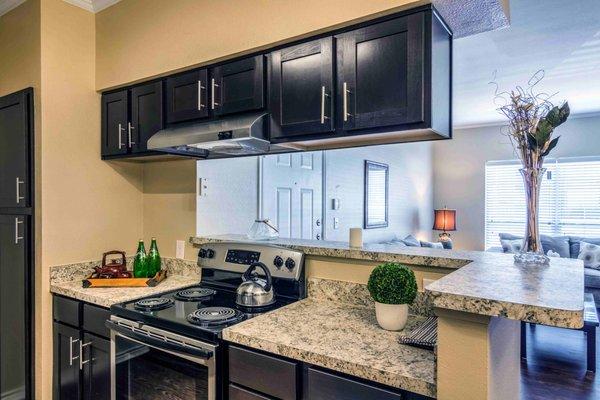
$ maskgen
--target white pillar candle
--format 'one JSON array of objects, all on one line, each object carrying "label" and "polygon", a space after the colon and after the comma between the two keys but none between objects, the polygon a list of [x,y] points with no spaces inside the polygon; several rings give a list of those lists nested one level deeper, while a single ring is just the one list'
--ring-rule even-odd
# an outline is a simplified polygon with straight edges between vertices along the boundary
[{"label": "white pillar candle", "polygon": [[361,248],[363,245],[362,232],[362,228],[350,228],[349,233],[349,246],[355,248]]}]

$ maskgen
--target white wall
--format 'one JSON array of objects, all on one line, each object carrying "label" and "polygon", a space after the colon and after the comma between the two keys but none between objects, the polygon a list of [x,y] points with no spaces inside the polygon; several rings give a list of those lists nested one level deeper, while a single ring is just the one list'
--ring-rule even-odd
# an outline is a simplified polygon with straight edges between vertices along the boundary
[{"label": "white wall", "polygon": [[[411,233],[424,240],[429,240],[431,236],[433,191],[432,146],[431,142],[421,142],[326,151],[326,195],[325,240],[347,241],[350,227],[363,227],[364,199],[364,161],[369,160],[389,164],[389,227],[369,229],[363,231],[363,242],[371,242],[392,239],[395,235],[402,238]],[[339,210],[331,210],[331,198],[339,198],[341,206]],[[339,218],[339,228],[334,230],[333,217]]]},{"label": "white wall", "polygon": [[[457,209],[457,231],[452,233],[455,249],[484,250],[485,208],[485,162],[492,160],[505,160],[516,159],[511,145],[500,126],[485,127],[465,129],[454,129],[453,140],[433,142],[433,166],[434,208],[446,207]],[[578,117],[574,116],[555,131],[561,138],[558,147],[551,153],[551,157],[568,157],[600,155],[600,117]]]}]

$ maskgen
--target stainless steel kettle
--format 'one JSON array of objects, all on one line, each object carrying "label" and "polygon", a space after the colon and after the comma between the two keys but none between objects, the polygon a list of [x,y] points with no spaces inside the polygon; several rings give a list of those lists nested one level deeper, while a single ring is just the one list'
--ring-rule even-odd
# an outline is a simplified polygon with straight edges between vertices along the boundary
[{"label": "stainless steel kettle", "polygon": [[[239,305],[247,307],[262,307],[270,305],[274,303],[274,294],[272,286],[272,277],[268,268],[262,262],[255,262],[248,267],[242,277],[243,283],[237,288],[236,303]],[[263,270],[266,279],[262,279],[255,275],[253,273],[257,267]]]}]

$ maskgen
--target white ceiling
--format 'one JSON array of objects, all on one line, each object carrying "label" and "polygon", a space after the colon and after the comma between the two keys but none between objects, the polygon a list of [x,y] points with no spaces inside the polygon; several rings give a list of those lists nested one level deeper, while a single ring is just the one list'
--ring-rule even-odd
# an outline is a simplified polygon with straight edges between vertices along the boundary
[{"label": "white ceiling", "polygon": [[494,87],[488,84],[496,70],[496,79],[501,89],[509,90],[517,84],[526,85],[530,77],[540,69],[545,70],[545,77],[539,87],[550,93],[559,92],[554,98],[556,104],[568,99],[573,114],[600,113],[600,0],[510,0],[511,27],[454,40],[454,86],[453,117],[455,126],[468,126],[489,124],[503,120],[493,103]]}]

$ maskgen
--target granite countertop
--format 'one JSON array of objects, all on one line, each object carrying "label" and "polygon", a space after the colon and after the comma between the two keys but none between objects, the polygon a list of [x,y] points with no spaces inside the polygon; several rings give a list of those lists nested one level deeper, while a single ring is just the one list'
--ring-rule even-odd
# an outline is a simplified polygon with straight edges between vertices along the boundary
[{"label": "granite countertop", "polygon": [[99,265],[101,261],[92,261],[51,267],[50,276],[50,293],[61,295],[105,307],[110,307],[111,305],[154,295],[195,285],[200,282],[200,271],[195,262],[164,258],[162,267],[167,270],[168,277],[155,287],[128,287],[106,288],[82,288],[82,280],[90,274],[94,267]]},{"label": "granite countertop", "polygon": [[[568,259],[552,258],[548,266],[536,267],[516,266],[512,255],[492,252],[462,251],[404,247],[378,244],[366,244],[362,249],[351,249],[347,243],[288,239],[279,239],[267,243],[299,249],[308,255],[384,262],[389,261],[415,265],[453,269],[450,273],[425,288],[426,292],[432,296],[433,305],[436,307],[490,316],[496,316],[559,327],[576,328],[583,326],[583,312],[584,274],[582,261]],[[192,238],[191,242],[197,245],[214,242],[231,241],[252,242],[242,235],[223,235],[217,236]]]},{"label": "granite countertop", "polygon": [[[377,325],[374,307],[348,304],[312,298],[308,298],[227,328],[223,332],[223,338],[228,341],[319,366],[405,390],[436,398],[436,359],[433,351],[408,346],[399,343],[400,332],[385,331]],[[405,331],[412,329],[426,317],[410,315]]]}]

